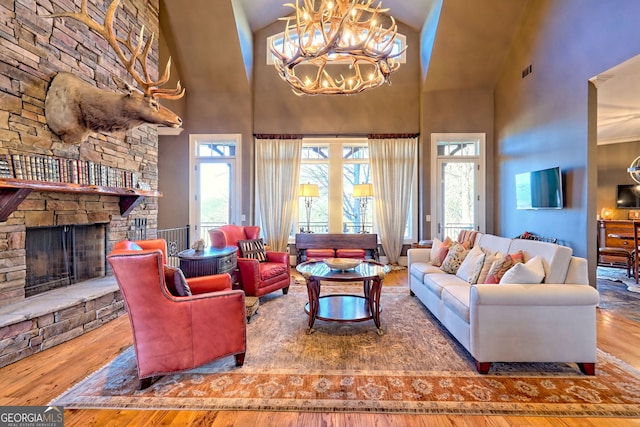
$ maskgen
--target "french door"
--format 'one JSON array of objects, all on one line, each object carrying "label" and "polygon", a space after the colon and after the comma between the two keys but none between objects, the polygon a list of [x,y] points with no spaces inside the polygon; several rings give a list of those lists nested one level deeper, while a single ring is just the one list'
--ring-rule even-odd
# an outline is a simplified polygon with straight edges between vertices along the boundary
[{"label": "french door", "polygon": [[209,230],[226,224],[241,224],[240,175],[239,166],[237,159],[240,155],[240,135],[214,135],[190,135],[190,161],[191,165],[190,184],[190,223],[193,224],[191,235],[192,241],[202,237],[209,246]]},{"label": "french door", "polygon": [[461,230],[468,230],[485,231],[485,182],[484,151],[485,139],[484,134],[432,134],[432,181],[434,190],[432,194],[431,235],[442,240],[448,237],[455,240]]}]

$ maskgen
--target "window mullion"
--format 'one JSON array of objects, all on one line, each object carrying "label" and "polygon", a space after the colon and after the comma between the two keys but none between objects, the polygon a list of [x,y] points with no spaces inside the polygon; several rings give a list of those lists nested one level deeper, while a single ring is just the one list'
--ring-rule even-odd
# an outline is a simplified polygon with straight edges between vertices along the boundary
[{"label": "window mullion", "polygon": [[343,174],[342,143],[333,143],[329,145],[329,155],[330,159],[329,164],[329,231],[333,233],[342,233],[343,205]]}]

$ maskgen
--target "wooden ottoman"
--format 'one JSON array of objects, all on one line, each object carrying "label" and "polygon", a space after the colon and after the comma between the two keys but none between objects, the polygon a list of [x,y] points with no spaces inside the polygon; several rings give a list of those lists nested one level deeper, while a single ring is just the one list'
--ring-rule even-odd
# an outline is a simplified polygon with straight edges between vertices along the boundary
[{"label": "wooden ottoman", "polygon": [[257,297],[249,296],[245,296],[245,303],[247,323],[250,323],[251,319],[251,318],[257,311],[259,307],[259,298]]}]

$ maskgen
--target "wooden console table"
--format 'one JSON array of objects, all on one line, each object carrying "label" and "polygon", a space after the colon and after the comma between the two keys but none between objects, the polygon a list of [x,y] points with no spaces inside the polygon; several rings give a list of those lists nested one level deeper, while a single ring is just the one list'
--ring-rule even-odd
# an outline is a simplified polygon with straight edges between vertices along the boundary
[{"label": "wooden console table", "polygon": [[305,253],[307,249],[330,249],[334,250],[341,249],[363,249],[369,257],[377,261],[379,260],[377,234],[369,233],[353,234],[331,233],[302,233],[295,236],[295,244],[297,255],[297,262],[300,263],[306,260]]},{"label": "wooden console table", "polygon": [[128,215],[145,197],[160,197],[163,195],[156,191],[126,188],[97,186],[54,182],[36,181],[7,178],[2,178],[0,181],[0,222],[5,222],[11,214],[17,209],[20,204],[32,191],[86,194],[95,194],[115,196],[119,197],[120,214],[124,216]]}]

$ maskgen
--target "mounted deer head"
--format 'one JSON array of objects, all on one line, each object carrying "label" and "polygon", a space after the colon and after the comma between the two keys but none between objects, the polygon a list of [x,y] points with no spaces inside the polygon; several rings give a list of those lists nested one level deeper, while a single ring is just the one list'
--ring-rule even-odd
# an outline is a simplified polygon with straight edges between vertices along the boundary
[{"label": "mounted deer head", "polygon": [[[178,128],[183,120],[170,110],[158,104],[158,99],[179,99],[185,94],[178,81],[176,89],[160,89],[170,78],[171,58],[167,62],[163,75],[157,80],[152,80],[147,69],[147,60],[154,38],[153,33],[143,45],[144,26],[141,28],[137,43],[133,42],[133,30],[129,32],[127,39],[117,37],[113,28],[114,16],[120,0],[114,0],[108,8],[102,25],[93,20],[87,12],[87,0],[82,0],[80,12],[59,12],[46,17],[51,18],[64,17],[74,19],[84,24],[107,41],[129,73],[141,88],[141,93],[114,75],[114,81],[119,88],[125,90],[124,94],[111,92],[96,88],[70,73],[61,72],[56,75],[49,88],[45,101],[45,116],[50,129],[60,136],[65,143],[82,143],[91,132],[114,132],[125,131],[145,123],[158,124]],[[136,69],[136,64],[140,65],[142,75]]]}]

